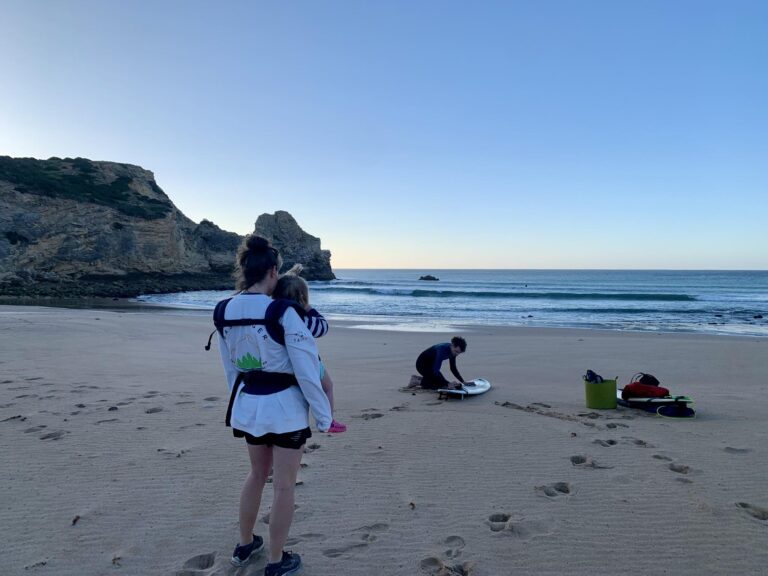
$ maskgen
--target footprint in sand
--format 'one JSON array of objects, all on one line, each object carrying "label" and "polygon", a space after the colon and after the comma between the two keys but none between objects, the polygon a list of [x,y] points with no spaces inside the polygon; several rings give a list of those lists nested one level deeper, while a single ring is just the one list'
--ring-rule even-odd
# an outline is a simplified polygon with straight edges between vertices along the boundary
[{"label": "footprint in sand", "polygon": [[372,525],[362,526],[354,530],[354,532],[362,532],[361,539],[367,542],[374,542],[377,538],[377,534],[385,532],[389,529],[389,525],[385,523],[376,523]]},{"label": "footprint in sand", "polygon": [[167,449],[163,448],[157,448],[157,452],[167,457],[175,458],[179,458],[183,455],[188,452],[188,449],[172,450]]},{"label": "footprint in sand", "polygon": [[322,541],[326,539],[326,535],[318,533],[307,533],[305,534],[300,534],[294,537],[289,538],[286,542],[286,546],[293,546],[302,542],[309,541]]},{"label": "footprint in sand", "polygon": [[614,429],[618,427],[628,428],[630,427],[626,424],[620,423],[607,423],[605,428]]},{"label": "footprint in sand", "polygon": [[175,405],[182,405],[195,404],[195,402],[193,401],[178,401],[180,402],[176,402]]},{"label": "footprint in sand", "polygon": [[201,570],[202,571],[208,570],[214,566],[216,556],[216,552],[197,555],[185,561],[181,570],[176,572],[174,576],[202,576]]},{"label": "footprint in sand", "polygon": [[668,466],[671,471],[681,474],[685,474],[685,475],[689,474],[692,470],[690,466],[684,465],[685,464],[670,463]]},{"label": "footprint in sand", "polygon": [[322,446],[316,443],[312,443],[305,446],[304,452],[307,453],[311,453],[315,451],[321,447]]},{"label": "footprint in sand", "polygon": [[32,427],[24,430],[24,433],[32,433],[41,431],[47,427],[46,425],[37,425],[39,426]]},{"label": "footprint in sand", "polygon": [[594,443],[604,447],[608,447],[613,446],[617,444],[617,441],[612,439],[604,440],[600,439],[596,439],[592,442]]},{"label": "footprint in sand", "polygon": [[419,565],[421,570],[432,576],[471,576],[474,572],[472,563],[466,562],[461,564],[449,565],[445,563],[440,559],[436,557],[428,557],[421,560]]},{"label": "footprint in sand", "polygon": [[339,547],[327,549],[322,552],[326,557],[334,558],[367,548],[369,544],[375,542],[378,537],[377,535],[387,531],[389,529],[389,525],[385,523],[376,523],[372,525],[361,526],[352,532],[361,532],[361,538],[364,542],[356,542],[347,544]]},{"label": "footprint in sand", "polygon": [[654,454],[652,457],[655,459],[656,459],[664,461],[672,461],[672,458],[667,456],[658,454]]},{"label": "footprint in sand", "polygon": [[551,534],[551,530],[547,522],[540,520],[528,520],[523,517],[514,517],[510,514],[506,513],[495,513],[490,515],[487,522],[492,532],[502,533],[522,539],[528,539],[533,537]]},{"label": "footprint in sand", "polygon": [[69,433],[68,431],[58,430],[60,431],[55,431],[44,434],[39,438],[44,441],[50,440],[54,441],[62,438]]},{"label": "footprint in sand", "polygon": [[744,511],[751,516],[759,520],[764,521],[768,521],[768,509],[747,503],[743,502],[739,502],[735,505]]},{"label": "footprint in sand", "polygon": [[368,543],[355,543],[336,548],[332,548],[328,549],[322,551],[323,555],[327,557],[334,558],[341,556],[353,551],[358,550],[364,549],[368,547]]},{"label": "footprint in sand", "polygon": [[145,410],[145,413],[149,414],[158,413],[164,410],[163,409],[162,407],[154,407]]},{"label": "footprint in sand", "polygon": [[641,447],[653,447],[652,445],[643,440],[633,437],[623,436],[622,438],[626,443]]},{"label": "footprint in sand", "polygon": [[581,455],[575,455],[570,457],[570,460],[573,466],[581,468],[600,469],[609,469],[614,467],[601,465],[591,458],[587,456]]},{"label": "footprint in sand", "polygon": [[454,536],[450,536],[441,543],[449,547],[445,552],[444,551],[445,556],[452,559],[456,558],[462,554],[462,550],[464,549],[466,544],[463,538],[459,536],[455,535]]},{"label": "footprint in sand", "polygon": [[538,486],[535,488],[537,492],[549,498],[556,498],[564,496],[568,496],[574,493],[573,487],[568,482],[556,482],[548,485]]},{"label": "footprint in sand", "polygon": [[26,390],[30,388],[29,386],[16,386],[14,387],[9,387],[8,389],[9,391]]},{"label": "footprint in sand", "polygon": [[401,405],[392,407],[391,409],[390,407],[390,411],[406,411],[408,410],[408,406],[407,404],[403,404]]},{"label": "footprint in sand", "polygon": [[215,396],[212,396],[204,398],[204,401],[211,401],[209,402],[216,401],[217,401],[221,398],[216,396]]},{"label": "footprint in sand", "polygon": [[19,415],[15,415],[6,418],[2,420],[0,420],[0,422],[5,422],[17,420],[21,422],[23,422],[27,420],[26,416]]},{"label": "footprint in sand", "polygon": [[362,410],[362,414],[358,415],[353,415],[352,418],[361,418],[365,420],[368,420],[380,418],[383,416],[376,408],[370,408]]},{"label": "footprint in sand", "polygon": [[723,450],[728,453],[731,454],[745,454],[751,452],[751,449],[747,448],[740,448],[727,446]]},{"label": "footprint in sand", "polygon": [[43,377],[30,377],[28,378],[24,378],[24,380],[29,381],[35,381],[43,379]]}]

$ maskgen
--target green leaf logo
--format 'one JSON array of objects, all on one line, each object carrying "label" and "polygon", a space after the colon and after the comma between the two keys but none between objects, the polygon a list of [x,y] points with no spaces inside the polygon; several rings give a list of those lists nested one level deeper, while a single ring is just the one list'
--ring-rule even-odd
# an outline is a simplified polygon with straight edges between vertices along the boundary
[{"label": "green leaf logo", "polygon": [[249,370],[258,370],[262,369],[262,364],[261,360],[256,358],[249,353],[237,359],[236,364],[239,369],[244,371]]}]

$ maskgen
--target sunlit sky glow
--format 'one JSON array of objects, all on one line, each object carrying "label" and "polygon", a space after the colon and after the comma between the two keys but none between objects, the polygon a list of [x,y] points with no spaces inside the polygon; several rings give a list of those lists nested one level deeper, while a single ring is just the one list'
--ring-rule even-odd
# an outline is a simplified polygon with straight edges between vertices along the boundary
[{"label": "sunlit sky glow", "polygon": [[0,0],[0,154],[18,157],[81,157],[138,164],[154,172],[160,186],[186,215],[241,234],[250,232],[259,213],[287,210],[333,254],[333,267],[768,269],[768,2],[735,0],[519,1],[208,1]]}]

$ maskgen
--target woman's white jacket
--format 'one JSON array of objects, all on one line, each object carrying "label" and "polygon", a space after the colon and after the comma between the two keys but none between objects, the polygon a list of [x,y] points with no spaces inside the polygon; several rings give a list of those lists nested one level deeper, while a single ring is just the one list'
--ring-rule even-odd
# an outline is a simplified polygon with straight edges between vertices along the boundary
[{"label": "woman's white jacket", "polygon": [[[318,430],[324,432],[330,427],[332,416],[329,401],[320,384],[318,353],[314,339],[304,322],[292,308],[288,308],[280,321],[285,332],[285,346],[280,345],[271,338],[263,325],[224,327],[222,337],[219,333],[219,348],[230,394],[239,372],[244,369],[259,369],[269,372],[291,373],[295,375],[299,385],[269,395],[238,394],[233,405],[231,419],[232,427],[255,436],[261,436],[268,433],[284,433],[296,431],[309,426],[309,408],[315,418]],[[230,300],[225,309],[225,319],[263,318],[272,299],[264,294],[241,293]]]}]

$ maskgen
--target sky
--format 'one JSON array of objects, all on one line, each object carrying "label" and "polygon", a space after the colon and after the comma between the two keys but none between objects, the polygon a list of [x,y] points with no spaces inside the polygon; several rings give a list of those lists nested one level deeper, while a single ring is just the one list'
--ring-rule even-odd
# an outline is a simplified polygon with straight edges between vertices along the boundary
[{"label": "sky", "polygon": [[178,208],[196,222],[208,219],[227,231],[250,233],[259,214],[285,209],[331,253],[334,268],[549,268],[768,269],[768,2],[740,0],[380,1],[0,0],[0,155],[19,157],[79,157],[136,164],[148,169]]}]

